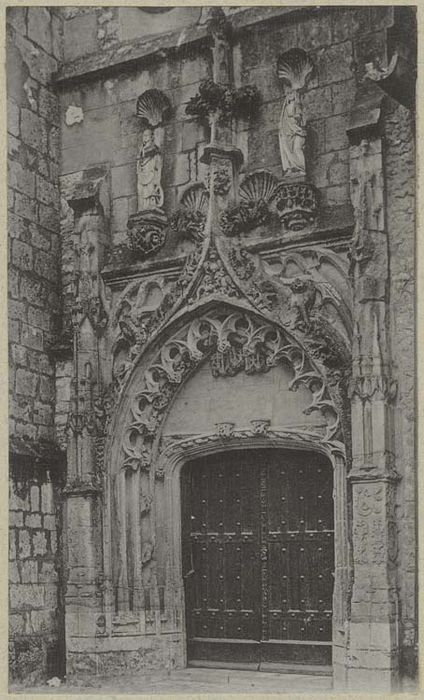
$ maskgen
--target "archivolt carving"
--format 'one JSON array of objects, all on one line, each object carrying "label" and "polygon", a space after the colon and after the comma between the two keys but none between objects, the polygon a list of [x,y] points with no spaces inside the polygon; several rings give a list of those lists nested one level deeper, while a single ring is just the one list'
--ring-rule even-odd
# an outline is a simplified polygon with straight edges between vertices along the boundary
[{"label": "archivolt carving", "polygon": [[[292,327],[297,327],[299,320],[305,322],[303,315],[298,313],[299,305],[303,306],[302,299],[298,299],[295,295],[299,294],[306,295],[305,301],[310,307],[309,311],[322,312],[331,320],[333,310],[342,323],[345,338],[348,342],[352,335],[352,327],[351,310],[346,301],[350,296],[350,287],[348,283],[348,269],[339,256],[328,250],[317,247],[302,251],[292,251],[281,254],[279,259],[281,266],[276,274],[269,265],[263,266],[270,277],[290,289],[292,293],[289,306],[295,311],[295,317],[291,321]],[[331,284],[324,271],[326,266],[331,275]]]},{"label": "archivolt carving", "polygon": [[312,393],[312,400],[305,413],[320,411],[327,421],[326,441],[336,439],[339,433],[339,417],[324,380],[313,366],[302,349],[286,338],[282,331],[270,323],[259,321],[243,313],[236,312],[228,315],[210,313],[194,320],[176,337],[164,343],[155,359],[144,373],[144,389],[135,395],[131,408],[132,420],[123,437],[124,468],[146,469],[150,467],[153,444],[166,411],[178,387],[193,369],[203,361],[209,359],[213,373],[218,376],[232,376],[241,371],[251,374],[259,372],[265,372],[281,363],[286,365],[295,373],[289,388],[295,390],[303,383]]},{"label": "archivolt carving", "polygon": [[232,447],[236,449],[245,443],[262,448],[267,447],[290,447],[300,449],[322,450],[335,464],[336,457],[345,460],[345,452],[343,444],[337,441],[325,440],[320,434],[288,429],[282,430],[270,428],[270,420],[261,418],[250,420],[251,427],[236,429],[233,423],[223,423],[217,424],[215,433],[208,433],[185,436],[167,436],[161,440],[158,458],[158,466],[155,472],[156,478],[160,480],[164,478],[166,469],[175,462],[175,458],[189,453],[192,457],[194,453],[199,454],[205,450],[209,451],[214,445],[216,450],[222,445],[226,450]]},{"label": "archivolt carving", "polygon": [[147,338],[147,321],[159,305],[165,294],[165,279],[156,276],[154,280],[147,280],[143,282],[137,281],[132,282],[127,286],[117,302],[113,318],[112,327],[115,334],[114,344],[112,352],[113,358],[113,376],[120,386],[124,383],[133,366],[133,361],[140,351]]}]

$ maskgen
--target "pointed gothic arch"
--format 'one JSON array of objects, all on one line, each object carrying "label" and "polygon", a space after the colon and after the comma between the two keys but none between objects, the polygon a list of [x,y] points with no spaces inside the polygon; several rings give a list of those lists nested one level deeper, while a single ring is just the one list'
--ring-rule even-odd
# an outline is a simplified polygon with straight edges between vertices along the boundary
[{"label": "pointed gothic arch", "polygon": [[[158,634],[166,628],[161,620],[165,616],[180,641],[178,663],[185,663],[184,604],[182,589],[180,507],[180,470],[189,457],[220,451],[224,449],[274,447],[311,450],[325,454],[334,466],[336,574],[334,600],[335,643],[344,644],[339,639],[345,613],[346,590],[349,574],[349,549],[347,523],[346,453],[342,425],[343,389],[341,385],[331,386],[325,371],[288,330],[238,301],[218,298],[179,312],[144,346],[123,386],[110,423],[105,453],[105,468],[107,485],[104,542],[106,578],[111,581],[111,605],[114,611],[117,635],[122,624],[136,632],[145,629]],[[256,421],[246,429],[233,431],[229,424],[218,425],[217,432],[164,440],[160,439],[162,428],[182,387],[207,362],[216,376],[230,377],[242,372],[249,374],[265,373],[281,365],[291,372],[290,389],[295,390],[302,385],[309,390],[311,401],[305,412],[319,412],[325,419],[326,427],[310,430],[287,430]]]}]

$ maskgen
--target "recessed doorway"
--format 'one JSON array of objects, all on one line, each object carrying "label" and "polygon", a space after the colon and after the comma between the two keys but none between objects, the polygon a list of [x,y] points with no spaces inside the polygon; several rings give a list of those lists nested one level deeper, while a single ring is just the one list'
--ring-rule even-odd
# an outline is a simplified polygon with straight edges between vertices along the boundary
[{"label": "recessed doorway", "polygon": [[199,665],[233,666],[271,670],[277,667],[295,668],[299,665],[330,668],[332,656],[332,602],[334,575],[334,518],[332,465],[324,456],[316,452],[272,449],[249,449],[215,453],[186,463],[182,471],[182,544],[188,664]]}]

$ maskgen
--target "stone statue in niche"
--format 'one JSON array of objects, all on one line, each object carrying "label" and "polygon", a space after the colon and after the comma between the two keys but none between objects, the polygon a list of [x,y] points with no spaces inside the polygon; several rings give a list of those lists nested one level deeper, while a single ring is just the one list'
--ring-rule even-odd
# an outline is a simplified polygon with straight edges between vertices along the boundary
[{"label": "stone statue in niche", "polygon": [[154,130],[150,127],[146,127],[143,132],[142,139],[142,147],[139,155],[138,168],[138,210],[141,211],[163,207],[164,193],[161,185],[162,165],[162,155],[159,147],[155,142]]},{"label": "stone statue in niche", "polygon": [[299,95],[297,91],[291,91],[286,95],[279,123],[279,140],[281,160],[284,174],[305,174],[305,160],[304,151],[306,136],[305,124]]},{"label": "stone statue in niche", "polygon": [[153,89],[145,92],[137,100],[136,112],[141,121],[142,126],[141,143],[137,170],[138,192],[138,207],[140,211],[162,207],[163,203],[163,192],[161,184],[162,166],[162,158],[161,147],[157,140],[162,141],[163,133],[162,127],[170,112],[170,104],[168,99],[160,90]]},{"label": "stone statue in niche", "polygon": [[140,142],[137,164],[137,181],[138,211],[130,216],[127,223],[128,239],[128,249],[134,253],[136,258],[143,259],[154,254],[165,244],[166,236],[167,218],[163,210],[164,194],[161,181],[162,175],[162,146],[164,135],[163,127],[170,111],[170,103],[167,97],[159,90],[153,89],[145,92],[138,98],[136,112],[141,121]]},{"label": "stone statue in niche", "polygon": [[306,138],[305,121],[300,93],[301,89],[305,86],[307,77],[314,67],[305,51],[298,49],[290,49],[278,58],[278,77],[288,85],[279,122],[279,141],[282,166],[284,176],[304,176],[306,172],[304,151]]}]

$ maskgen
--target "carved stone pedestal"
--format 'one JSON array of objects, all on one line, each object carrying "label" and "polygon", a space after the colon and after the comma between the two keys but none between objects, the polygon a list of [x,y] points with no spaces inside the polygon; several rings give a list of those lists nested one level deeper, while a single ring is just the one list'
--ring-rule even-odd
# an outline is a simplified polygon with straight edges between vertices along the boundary
[{"label": "carved stone pedestal", "polygon": [[398,678],[398,609],[396,585],[394,580],[396,551],[396,526],[394,520],[394,501],[395,485],[390,479],[362,480],[353,481],[353,553],[355,573],[351,606],[350,647],[350,660],[348,674],[349,687],[367,690],[395,690]]},{"label": "carved stone pedestal", "polygon": [[289,231],[298,231],[313,224],[316,220],[318,208],[318,198],[315,189],[312,185],[300,182],[292,183],[287,182],[279,185],[273,198],[275,202],[279,215],[280,220]]},{"label": "carved stone pedestal", "polygon": [[127,226],[128,230],[128,245],[138,259],[143,259],[159,251],[164,245],[166,238],[166,234],[167,218],[163,210],[157,209],[141,211],[133,215],[129,218]]}]

